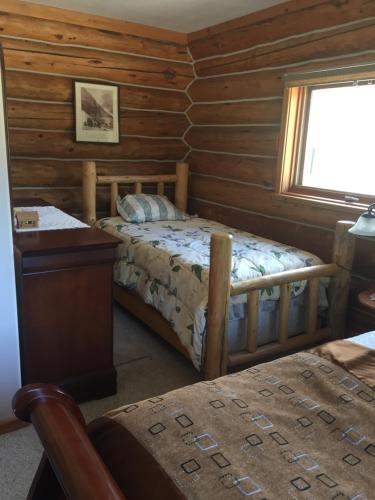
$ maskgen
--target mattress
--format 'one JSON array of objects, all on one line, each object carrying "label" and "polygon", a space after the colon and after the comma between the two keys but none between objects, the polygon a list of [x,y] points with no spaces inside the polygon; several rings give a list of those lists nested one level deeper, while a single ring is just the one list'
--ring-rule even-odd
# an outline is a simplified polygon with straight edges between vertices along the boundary
[{"label": "mattress", "polygon": [[[189,353],[196,368],[200,369],[207,313],[210,242],[211,233],[222,232],[231,234],[233,239],[232,266],[231,282],[240,281],[278,272],[320,264],[321,260],[313,254],[205,219],[193,217],[183,221],[162,221],[136,224],[125,222],[121,217],[104,218],[97,222],[99,227],[121,239],[123,243],[118,248],[118,257],[114,270],[114,279],[120,285],[133,290],[141,296],[145,303],[152,305],[169,321],[179,338],[181,343]],[[278,301],[280,293],[279,286],[262,290],[260,304],[260,323],[258,345],[277,339],[277,327]],[[229,344],[230,351],[242,350],[246,342],[246,294],[232,298],[229,314],[230,321]],[[293,284],[291,293],[290,318],[290,335],[294,335],[304,330],[305,320],[305,282],[300,281]],[[326,282],[322,280],[320,307],[327,307],[325,292]]]}]

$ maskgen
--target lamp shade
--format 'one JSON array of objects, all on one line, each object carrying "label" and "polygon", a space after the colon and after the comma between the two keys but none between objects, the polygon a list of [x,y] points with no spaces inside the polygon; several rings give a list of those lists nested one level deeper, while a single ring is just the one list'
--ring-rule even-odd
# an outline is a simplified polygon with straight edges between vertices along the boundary
[{"label": "lamp shade", "polygon": [[375,237],[375,204],[371,204],[368,208],[367,212],[363,213],[359,218],[356,223],[353,227],[349,229],[349,232],[353,234],[362,236]]}]

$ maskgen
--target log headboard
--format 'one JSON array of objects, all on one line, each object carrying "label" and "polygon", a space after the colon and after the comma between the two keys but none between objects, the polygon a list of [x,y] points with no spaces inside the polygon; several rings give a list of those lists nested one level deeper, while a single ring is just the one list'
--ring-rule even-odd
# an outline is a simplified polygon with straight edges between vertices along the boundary
[{"label": "log headboard", "polygon": [[165,183],[175,183],[175,204],[177,208],[183,211],[187,211],[188,185],[188,164],[184,162],[180,162],[176,163],[176,173],[163,175],[133,175],[115,176],[97,175],[95,161],[84,161],[82,167],[83,207],[83,219],[87,224],[92,225],[96,222],[97,218],[96,213],[96,185],[106,185],[110,186],[111,194],[111,216],[117,216],[116,202],[118,195],[120,184],[133,184],[135,193],[141,193],[143,183],[157,183],[157,193],[161,195],[164,194],[164,187]]}]

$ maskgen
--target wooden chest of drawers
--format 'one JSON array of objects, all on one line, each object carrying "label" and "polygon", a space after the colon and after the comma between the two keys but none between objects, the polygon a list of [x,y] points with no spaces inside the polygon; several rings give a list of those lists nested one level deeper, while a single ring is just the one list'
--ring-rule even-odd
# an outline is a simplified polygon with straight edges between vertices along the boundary
[{"label": "wooden chest of drawers", "polygon": [[63,387],[79,401],[107,396],[116,392],[116,372],[113,365],[112,278],[116,250],[119,240],[96,228],[86,228],[18,233],[14,237],[20,331],[21,366],[23,384],[38,382],[55,383]]}]

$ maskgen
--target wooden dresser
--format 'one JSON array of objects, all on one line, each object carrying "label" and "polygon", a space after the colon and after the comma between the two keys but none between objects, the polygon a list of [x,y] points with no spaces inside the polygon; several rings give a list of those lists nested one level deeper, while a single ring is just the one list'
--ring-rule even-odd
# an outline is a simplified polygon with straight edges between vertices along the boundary
[{"label": "wooden dresser", "polygon": [[112,279],[116,248],[120,241],[97,228],[84,228],[16,233],[14,237],[17,281],[22,379],[23,384],[38,382],[56,383],[64,388],[80,401],[107,396],[116,392],[116,372],[113,365]]}]

